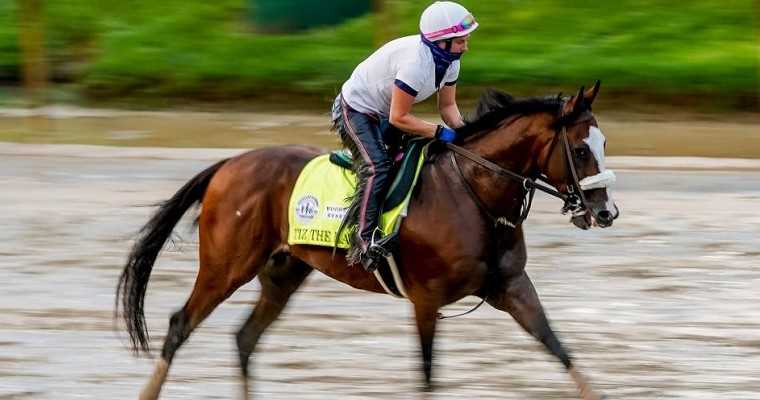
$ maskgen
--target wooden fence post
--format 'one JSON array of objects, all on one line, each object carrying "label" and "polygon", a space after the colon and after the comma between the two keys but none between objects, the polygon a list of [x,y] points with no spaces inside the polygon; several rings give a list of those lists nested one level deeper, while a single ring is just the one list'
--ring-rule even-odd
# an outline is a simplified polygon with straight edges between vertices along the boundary
[{"label": "wooden fence post", "polygon": [[35,106],[43,105],[46,101],[46,95],[45,91],[48,79],[48,70],[45,52],[44,33],[43,0],[17,0],[18,12],[19,40],[20,42],[23,84],[30,105]]}]

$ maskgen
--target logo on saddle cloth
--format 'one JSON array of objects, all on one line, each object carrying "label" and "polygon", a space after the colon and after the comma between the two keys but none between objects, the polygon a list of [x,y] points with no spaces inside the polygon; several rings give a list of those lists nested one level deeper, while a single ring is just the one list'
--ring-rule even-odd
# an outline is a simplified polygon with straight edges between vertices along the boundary
[{"label": "logo on saddle cloth", "polygon": [[297,220],[299,223],[306,224],[310,223],[317,215],[319,210],[319,201],[315,197],[310,195],[306,195],[298,200],[295,211]]},{"label": "logo on saddle cloth", "polygon": [[[350,169],[333,164],[329,158],[329,153],[311,160],[302,171],[297,180],[289,202],[289,244],[304,244],[333,247],[339,227],[348,210],[350,197],[355,193],[356,177]],[[424,161],[423,146],[419,145],[414,153],[417,157],[409,157],[403,161],[389,191],[389,200],[393,197],[399,198],[399,193],[401,201],[392,201],[392,209],[384,212],[381,221],[380,227],[386,236],[399,230],[402,219],[406,214],[412,191]],[[351,229],[345,229],[337,244],[338,248],[349,248],[348,236]]]}]

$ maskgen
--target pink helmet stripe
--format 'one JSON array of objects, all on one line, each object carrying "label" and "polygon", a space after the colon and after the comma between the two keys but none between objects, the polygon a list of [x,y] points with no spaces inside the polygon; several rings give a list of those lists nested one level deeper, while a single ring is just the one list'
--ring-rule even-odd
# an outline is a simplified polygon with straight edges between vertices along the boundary
[{"label": "pink helmet stripe", "polygon": [[434,32],[425,34],[426,38],[431,39],[432,39],[451,33],[456,33],[460,31],[460,26],[461,25],[457,25],[447,28]]},{"label": "pink helmet stripe", "polygon": [[436,31],[428,33],[423,33],[426,38],[430,40],[452,33],[464,32],[476,25],[477,23],[474,19],[471,14],[464,18],[461,22],[453,26]]}]

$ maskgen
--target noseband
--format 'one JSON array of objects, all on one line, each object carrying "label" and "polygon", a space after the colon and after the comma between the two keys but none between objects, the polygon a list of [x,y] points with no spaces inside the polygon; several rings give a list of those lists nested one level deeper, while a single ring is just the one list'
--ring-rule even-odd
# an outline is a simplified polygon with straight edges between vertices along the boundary
[{"label": "noseband", "polygon": [[[496,225],[505,225],[513,228],[522,223],[528,217],[535,191],[538,190],[560,199],[564,202],[562,209],[563,214],[570,212],[574,217],[584,215],[588,209],[587,202],[583,193],[572,157],[567,131],[567,126],[573,126],[588,121],[590,117],[569,124],[563,123],[555,133],[548,156],[551,158],[559,138],[563,143],[563,152],[567,167],[571,171],[572,180],[568,185],[568,194],[562,193],[538,181],[539,179],[548,183],[545,176],[539,176],[534,178],[526,177],[506,169],[488,160],[473,152],[456,145],[448,143],[447,148],[451,150],[450,158],[453,165],[468,192],[478,206]],[[524,192],[523,202],[519,216],[515,221],[510,221],[506,216],[494,216],[475,192],[465,177],[457,161],[455,154],[458,154],[483,167],[499,175],[521,183]]]}]

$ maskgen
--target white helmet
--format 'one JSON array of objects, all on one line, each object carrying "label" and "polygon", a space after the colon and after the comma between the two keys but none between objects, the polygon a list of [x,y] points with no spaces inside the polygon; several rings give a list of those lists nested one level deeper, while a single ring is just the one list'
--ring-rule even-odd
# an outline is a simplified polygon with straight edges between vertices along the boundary
[{"label": "white helmet", "polygon": [[448,1],[436,1],[424,10],[420,19],[420,30],[424,37],[433,42],[452,38],[465,36],[477,29],[478,25],[471,13],[462,6],[456,3]]}]

